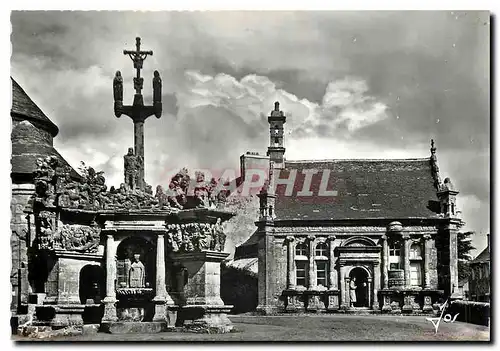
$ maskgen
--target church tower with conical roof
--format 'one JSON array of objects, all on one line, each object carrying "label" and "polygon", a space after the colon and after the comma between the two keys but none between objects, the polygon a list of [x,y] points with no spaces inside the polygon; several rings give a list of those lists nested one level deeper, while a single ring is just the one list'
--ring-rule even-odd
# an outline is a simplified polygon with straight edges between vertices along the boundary
[{"label": "church tower with conical roof", "polygon": [[[11,167],[12,192],[11,205],[11,242],[12,258],[11,275],[12,296],[11,307],[14,317],[19,314],[23,314],[22,310],[27,307],[28,295],[31,290],[27,277],[28,265],[27,251],[32,241],[28,234],[28,226],[34,225],[33,220],[24,212],[34,191],[33,174],[37,167],[36,159],[54,155],[63,165],[70,166],[53,146],[53,139],[59,132],[58,128],[41,110],[15,80],[12,77],[12,100],[11,115],[12,123],[11,140],[12,144]],[[80,178],[79,174],[71,167],[71,175],[75,178]]]}]

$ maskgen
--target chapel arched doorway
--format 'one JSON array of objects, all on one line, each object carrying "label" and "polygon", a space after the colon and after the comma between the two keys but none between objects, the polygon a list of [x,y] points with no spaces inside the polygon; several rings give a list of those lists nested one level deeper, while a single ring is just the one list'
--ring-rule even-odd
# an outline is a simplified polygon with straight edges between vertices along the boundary
[{"label": "chapel arched doorway", "polygon": [[350,287],[349,285],[351,307],[369,307],[369,295],[368,291],[369,287],[369,276],[367,271],[363,268],[359,267],[354,267],[351,271],[349,275],[350,281]]}]

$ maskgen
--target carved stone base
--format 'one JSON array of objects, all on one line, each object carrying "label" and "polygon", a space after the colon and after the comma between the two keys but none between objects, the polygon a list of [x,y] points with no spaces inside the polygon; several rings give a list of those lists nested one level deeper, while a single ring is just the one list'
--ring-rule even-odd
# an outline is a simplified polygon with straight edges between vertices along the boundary
[{"label": "carved stone base", "polygon": [[424,304],[422,310],[425,312],[432,312],[433,310],[432,301],[430,296],[424,296]]},{"label": "carved stone base", "polygon": [[117,302],[117,300],[113,298],[107,297],[103,300],[104,306],[104,314],[102,320],[102,322],[115,322],[118,320],[117,315],[115,303]]},{"label": "carved stone base", "polygon": [[166,331],[167,327],[165,322],[103,322],[100,329],[101,331],[114,334],[140,334],[157,333]]},{"label": "carved stone base", "polygon": [[320,310],[324,310],[325,308],[324,303],[320,300],[320,296],[316,295],[310,295],[308,296],[307,297],[307,306],[306,310],[310,312],[316,312]]},{"label": "carved stone base", "polygon": [[165,300],[160,300],[155,298],[153,301],[154,301],[155,305],[155,312],[153,317],[153,321],[156,322],[165,322],[166,320],[166,309],[167,309]]},{"label": "carved stone base", "polygon": [[383,312],[388,313],[392,311],[391,300],[390,296],[386,295],[383,295],[382,302],[383,302],[382,311]]},{"label": "carved stone base", "polygon": [[79,326],[83,326],[83,320],[82,315],[85,309],[85,305],[55,305],[54,310],[55,314],[53,319],[50,322],[50,326],[54,327],[58,327]]},{"label": "carved stone base", "polygon": [[402,306],[402,312],[405,313],[412,313],[413,311],[413,306],[411,305],[406,304]]},{"label": "carved stone base", "polygon": [[404,304],[402,307],[402,312],[405,313],[412,313],[414,309],[414,303],[413,305],[414,297],[415,296],[409,295],[405,296],[404,297]]},{"label": "carved stone base", "polygon": [[[256,307],[256,311],[258,314],[265,315],[273,315],[277,313],[277,309],[276,306],[266,305],[259,305]],[[296,309],[295,311],[297,311]]]},{"label": "carved stone base", "polygon": [[182,322],[183,330],[191,332],[202,333],[229,333],[233,328],[233,326],[226,314],[231,310],[232,306],[204,306],[188,305],[182,307],[179,312],[178,326]]}]

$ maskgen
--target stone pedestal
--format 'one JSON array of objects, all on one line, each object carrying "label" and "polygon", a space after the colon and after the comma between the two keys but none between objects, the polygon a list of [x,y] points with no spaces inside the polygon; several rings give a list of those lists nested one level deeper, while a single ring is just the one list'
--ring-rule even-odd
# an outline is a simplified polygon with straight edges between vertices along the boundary
[{"label": "stone pedestal", "polygon": [[104,314],[102,320],[102,322],[115,322],[118,320],[117,315],[116,307],[115,303],[117,302],[116,298],[112,297],[107,297],[103,300],[104,306]]},{"label": "stone pedestal", "polygon": [[58,305],[53,308],[55,313],[54,318],[50,321],[50,326],[55,327],[79,326],[83,325],[82,315],[85,309],[85,305]]},{"label": "stone pedestal", "polygon": [[327,311],[334,311],[339,309],[339,291],[337,290],[329,290],[327,293]]},{"label": "stone pedestal", "polygon": [[385,312],[391,312],[392,310],[391,303],[391,299],[389,295],[383,295],[383,302],[382,311]]},{"label": "stone pedestal", "polygon": [[228,333],[233,329],[233,325],[227,316],[233,306],[221,305],[223,306],[195,305],[187,305],[182,307],[178,319],[177,325],[182,326],[184,330],[191,332],[206,333]]},{"label": "stone pedestal", "polygon": [[422,310],[425,312],[432,312],[433,310],[432,301],[431,296],[424,296],[424,302]]},{"label": "stone pedestal", "polygon": [[187,321],[191,320],[191,324],[196,326],[195,329],[205,329],[214,332],[224,332],[230,329],[231,323],[225,314],[231,311],[232,306],[225,305],[220,296],[220,264],[222,260],[229,256],[229,253],[203,250],[199,252],[179,253],[172,254],[172,259],[182,265],[187,271],[188,278],[187,283],[184,287],[185,305],[181,306],[177,315],[178,325]]},{"label": "stone pedestal", "polygon": [[405,313],[412,313],[414,308],[412,300],[413,300],[413,296],[412,296],[408,294],[404,294],[404,304],[402,307],[402,312]]}]

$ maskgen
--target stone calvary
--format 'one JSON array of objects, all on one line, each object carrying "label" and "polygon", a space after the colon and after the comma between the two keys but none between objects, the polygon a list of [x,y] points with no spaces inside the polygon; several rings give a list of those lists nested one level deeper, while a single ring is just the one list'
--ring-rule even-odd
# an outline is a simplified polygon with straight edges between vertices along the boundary
[{"label": "stone calvary", "polygon": [[124,158],[124,180],[120,187],[107,189],[103,173],[83,165],[78,176],[65,162],[52,155],[37,159],[33,179],[35,193],[27,210],[33,219],[29,234],[33,239],[29,245],[31,272],[35,287],[31,297],[37,301],[30,305],[34,319],[31,324],[56,328],[94,323],[99,325],[100,330],[115,333],[137,332],[146,333],[178,328],[197,331],[228,332],[233,328],[226,315],[233,306],[225,305],[220,296],[220,264],[230,253],[224,252],[225,242],[224,223],[235,214],[221,210],[224,202],[224,191],[215,191],[218,183],[215,179],[205,181],[203,173],[197,172],[194,193],[190,195],[187,188],[192,183],[187,170],[183,169],[172,178],[167,191],[158,186],[154,195],[151,186],[144,182],[144,120],[151,115],[161,116],[161,81],[158,71],[153,72],[153,106],[145,106],[141,92],[143,80],[139,73],[144,59],[153,52],[140,50],[140,38],[137,38],[137,51],[123,51],[132,58],[138,75],[134,78],[135,95],[133,105],[125,107],[122,102],[123,91],[121,73],[117,72],[113,84],[116,116],[123,114],[130,116],[134,123],[135,149],[130,147]]}]

